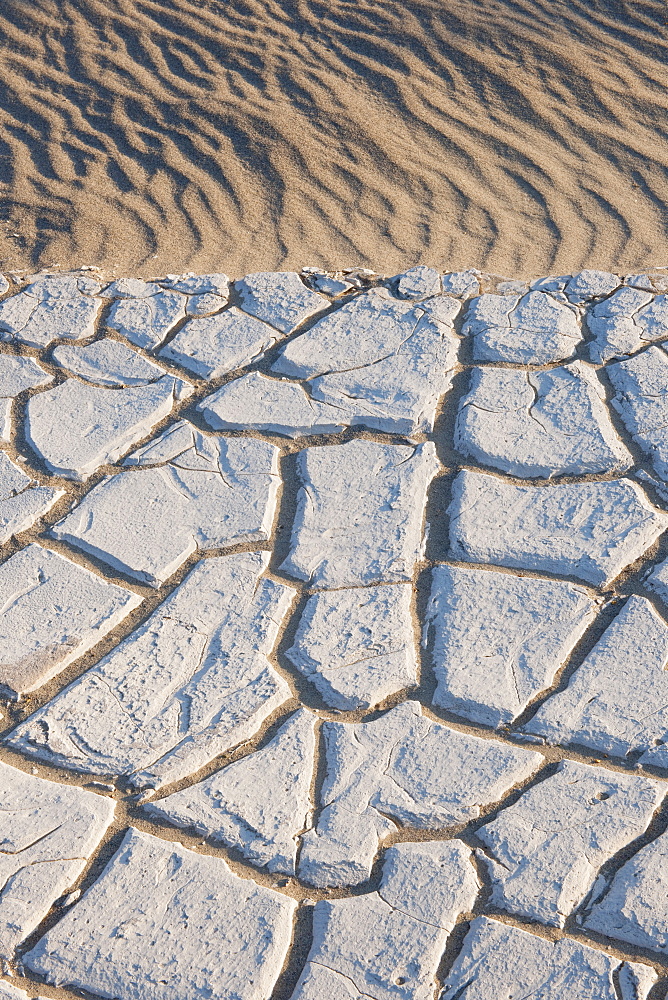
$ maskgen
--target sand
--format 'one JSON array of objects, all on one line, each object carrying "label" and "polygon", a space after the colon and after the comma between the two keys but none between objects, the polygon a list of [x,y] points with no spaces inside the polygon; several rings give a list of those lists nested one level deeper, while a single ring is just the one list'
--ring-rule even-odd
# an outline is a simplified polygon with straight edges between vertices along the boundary
[{"label": "sand", "polygon": [[623,271],[668,264],[665,190],[668,159],[666,65],[668,14],[663,0],[410,0],[15,0],[5,0],[0,11],[0,72],[5,83],[0,102],[0,269],[95,265],[118,274],[223,269],[232,275],[268,268],[369,266],[391,274],[419,261],[447,269],[472,266],[523,277],[591,266]]}]

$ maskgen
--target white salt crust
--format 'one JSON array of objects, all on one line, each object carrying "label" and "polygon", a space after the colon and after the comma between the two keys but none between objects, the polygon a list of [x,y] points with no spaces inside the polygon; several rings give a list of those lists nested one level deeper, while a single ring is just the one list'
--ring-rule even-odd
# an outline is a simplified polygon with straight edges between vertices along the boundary
[{"label": "white salt crust", "polygon": [[508,1000],[533,997],[542,1000],[645,1000],[658,977],[650,965],[624,961],[567,938],[553,942],[483,916],[472,921],[462,948],[446,981],[439,1000]]},{"label": "white salt crust", "polygon": [[315,587],[329,588],[408,581],[422,550],[422,532],[428,485],[439,468],[434,444],[430,442],[413,447],[381,444],[366,440],[356,440],[346,444],[304,449],[298,456],[297,473],[302,484],[298,492],[289,554],[281,566],[282,571]]},{"label": "white salt crust", "polygon": [[92,279],[72,276],[46,275],[37,277],[18,294],[0,302],[0,340],[23,344],[30,347],[42,348],[59,338],[77,340],[91,336],[95,331],[95,322],[102,304],[101,299],[92,297],[99,291],[100,285]]},{"label": "white salt crust", "polygon": [[[116,330],[129,341],[140,348],[151,349],[158,348],[177,323],[185,317],[186,301],[185,296],[170,290],[163,289],[157,284],[142,282],[143,288],[131,289],[139,293],[134,297],[126,294],[116,299],[111,307],[107,322],[112,329]],[[110,296],[111,286],[105,290],[105,295]]]},{"label": "white salt crust", "polygon": [[582,337],[575,309],[566,301],[561,301],[547,291],[533,290],[522,296],[486,293],[470,301],[461,333],[472,338],[474,361],[484,361],[539,365],[571,358]]},{"label": "white salt crust", "polygon": [[587,314],[586,322],[595,339],[589,346],[589,354],[592,361],[600,363],[632,354],[648,343],[668,337],[668,296],[660,295],[653,298],[651,284],[649,291],[634,287],[623,287],[614,292],[610,297],[595,305]]},{"label": "white salt crust", "polygon": [[242,542],[265,541],[270,537],[278,488],[278,449],[258,439],[206,436],[183,420],[126,460],[124,464],[137,467],[106,478],[89,492],[75,509],[51,529],[54,537],[68,542],[140,582],[153,586],[162,585],[192,553]]},{"label": "white salt crust", "polygon": [[632,594],[591,651],[571,677],[565,690],[552,695],[525,726],[526,731],[544,737],[549,743],[574,744],[621,757],[631,754],[641,754],[641,763],[668,765],[668,755],[663,744],[668,738],[668,626],[645,598]]},{"label": "white salt crust", "polygon": [[207,316],[218,312],[228,304],[228,294],[223,295],[212,292],[190,295],[187,300],[186,311],[186,316]]},{"label": "white salt crust", "polygon": [[[0,980],[0,1000],[30,1000],[33,996],[33,992],[29,993],[11,984],[4,980]],[[47,1000],[42,995],[36,997],[36,1000]]]},{"label": "white salt crust", "polygon": [[221,296],[229,296],[230,279],[225,273],[219,272],[204,274],[196,274],[192,272],[187,272],[181,275],[171,274],[163,278],[155,279],[160,285],[189,295],[210,294],[217,294]]},{"label": "white salt crust", "polygon": [[668,606],[668,558],[656,566],[645,581],[645,587],[650,591],[656,593]]},{"label": "white salt crust", "polygon": [[[318,270],[250,275],[231,286],[224,273],[118,280],[102,291],[97,280],[75,275],[33,275],[0,303],[0,429],[7,451],[0,451],[0,695],[15,699],[31,694],[87,651],[94,665],[29,715],[12,707],[5,715],[23,718],[4,738],[9,752],[86,775],[87,791],[0,765],[0,795],[6,798],[0,925],[8,976],[28,946],[39,974],[97,995],[156,998],[270,998],[292,942],[294,902],[258,884],[254,870],[317,889],[311,953],[306,956],[303,914],[287,974],[297,1000],[430,1000],[445,976],[444,1000],[540,995],[543,1000],[645,1000],[657,977],[650,966],[613,957],[568,938],[572,928],[598,942],[613,939],[624,954],[668,955],[664,870],[667,838],[650,824],[666,781],[633,773],[634,764],[667,774],[668,561],[659,537],[668,525],[668,456],[665,452],[668,278],[660,271],[623,277],[596,270],[524,282],[418,266],[387,279],[362,268],[341,277]],[[161,839],[129,833],[125,848],[84,896],[75,881],[94,858],[109,821],[88,817],[86,800],[112,816],[116,780],[161,827]],[[90,650],[105,636],[125,634],[123,620],[141,598],[104,580],[105,568],[158,588],[199,550],[204,557],[162,603],[96,664]],[[64,491],[34,468],[96,483],[88,492],[65,485],[71,510],[54,529],[61,553],[78,547],[101,568],[95,573],[24,538],[48,537],[38,520]],[[424,629],[420,679],[436,713],[500,731],[475,738],[404,698],[418,680],[415,614]],[[220,862],[164,841],[188,829],[229,853],[242,879]],[[291,438],[283,516],[297,507],[292,524],[276,523],[280,453],[263,435]],[[549,764],[521,742],[571,746],[591,762]],[[642,557],[628,581],[653,597],[619,599],[611,581]],[[451,474],[454,446],[468,462],[502,472]],[[471,373],[468,395],[447,401],[460,365]],[[489,807],[492,816],[461,834],[469,847],[447,837]],[[56,805],[25,808],[34,781]],[[275,531],[285,532],[282,567],[270,561]],[[0,997],[27,1000],[29,995],[0,979]],[[508,915],[467,925],[471,908]],[[462,562],[425,568],[424,552]],[[343,433],[347,444],[308,441],[299,438]],[[595,618],[607,595],[614,601],[603,627]],[[283,574],[304,581],[299,600]],[[546,940],[540,924],[558,928],[559,941]],[[454,920],[462,924],[442,961]],[[235,761],[222,767],[216,758],[233,750]],[[569,483],[521,482],[564,476]],[[237,544],[256,552],[220,553]],[[310,707],[297,706],[295,683]],[[539,937],[516,928],[531,921]],[[488,867],[483,896],[476,879]]]},{"label": "white salt crust", "polygon": [[214,430],[252,430],[296,438],[314,434],[337,434],[352,422],[352,412],[344,406],[332,406],[312,398],[301,383],[283,379],[271,379],[257,372],[252,372],[225,385],[202,401],[197,407],[207,425]]},{"label": "white salt crust", "polygon": [[0,441],[6,443],[11,440],[12,426],[12,407],[14,399],[24,390],[49,384],[52,380],[52,376],[45,372],[32,358],[9,355],[0,355]]},{"label": "white salt crust", "polygon": [[453,323],[461,304],[454,298],[439,296],[418,303],[391,298],[386,289],[371,289],[315,323],[311,328],[282,347],[271,371],[293,378],[309,379],[309,393],[316,400],[350,412],[348,422],[383,431],[408,435],[433,429],[438,402],[450,387],[456,360],[456,340],[453,334]]},{"label": "white salt crust", "polygon": [[597,768],[567,760],[561,762],[556,773],[525,791],[517,802],[501,810],[495,819],[477,830],[476,837],[483,842],[492,880],[492,903],[505,911],[549,925],[563,927],[566,919],[587,895],[602,864],[644,832],[666,793],[666,786],[643,777],[607,772]]},{"label": "white salt crust", "polygon": [[161,284],[136,278],[126,277],[114,281],[107,285],[101,293],[103,298],[112,299],[132,299],[149,297],[160,292],[161,288]]},{"label": "white salt crust", "polygon": [[418,702],[407,701],[371,722],[346,724],[326,721],[322,727],[325,745],[326,773],[320,793],[315,826],[304,834],[298,869],[299,879],[319,887],[356,885],[369,878],[373,861],[382,839],[401,828],[434,829],[464,822],[477,816],[482,805],[497,801],[513,786],[527,778],[544,760],[540,755],[524,749],[464,734],[425,717]]},{"label": "white salt crust", "polygon": [[227,304],[229,297],[230,281],[227,275],[223,273],[216,273],[196,275],[190,272],[183,275],[169,275],[164,279],[158,279],[160,286],[188,295],[186,310],[187,315],[194,316],[216,312]]},{"label": "white salt crust", "polygon": [[290,717],[266,747],[236,761],[202,782],[144,806],[145,812],[180,827],[194,829],[216,843],[223,843],[235,848],[255,865],[266,867],[270,871],[294,876],[299,835],[309,825],[311,810],[311,784],[314,768],[316,715],[303,708]]},{"label": "white salt crust", "polygon": [[481,272],[475,269],[467,269],[469,270],[458,272],[450,272],[443,275],[441,281],[443,292],[450,295],[456,296],[462,299],[467,299],[479,293],[480,289],[480,284],[479,280]]},{"label": "white salt crust", "polygon": [[520,478],[543,477],[626,471],[633,463],[632,456],[616,434],[606,407],[604,390],[593,369],[578,361],[570,365],[541,372],[530,372],[499,368],[472,369],[470,392],[460,400],[454,434],[455,447],[464,455]]},{"label": "white salt crust", "polygon": [[210,316],[201,316],[188,320],[169,343],[159,351],[159,357],[178,364],[197,378],[206,379],[216,378],[249,364],[258,359],[279,338],[275,329],[258,319],[245,313],[233,306],[223,312]]},{"label": "white salt crust", "polygon": [[399,296],[408,299],[421,299],[439,294],[442,290],[440,273],[434,269],[423,265],[418,265],[398,275],[394,279]]},{"label": "white salt crust", "polygon": [[243,310],[247,313],[269,324],[284,334],[288,334],[304,322],[330,306],[328,300],[307,288],[296,272],[258,272],[246,276],[235,283],[235,288],[239,296]]},{"label": "white salt crust", "polygon": [[319,593],[309,598],[299,619],[293,646],[284,653],[292,664],[314,684],[327,705],[342,710],[369,709],[395,692],[416,685],[418,671],[412,615],[412,588],[408,583],[399,585],[348,589]]},{"label": "white salt crust", "polygon": [[52,361],[67,371],[89,383],[116,388],[132,386],[147,386],[159,380],[166,374],[164,370],[121,342],[109,339],[103,339],[82,347],[65,344],[57,346],[52,353]]},{"label": "white salt crust", "polygon": [[348,292],[354,290],[355,286],[346,280],[330,276],[324,273],[310,275],[310,285],[317,291],[330,297],[336,297]]},{"label": "white salt crust", "polygon": [[0,645],[2,661],[0,665],[0,689],[15,698],[35,690],[96,644],[142,601],[137,595],[106,581],[60,555],[32,543],[0,565]]},{"label": "white salt crust", "polygon": [[291,696],[288,684],[277,674],[267,659],[293,596],[293,590],[264,576],[269,554],[257,552],[201,560],[177,588],[142,625],[78,679],[16,728],[7,740],[12,747],[50,763],[93,774],[125,774],[134,786],[156,788],[191,774],[223,752],[251,737],[275,709]]},{"label": "white salt crust", "polygon": [[659,476],[668,483],[668,447],[665,430],[668,420],[668,354],[658,347],[650,347],[647,351],[627,361],[611,365],[606,369],[615,391],[611,405],[616,409],[628,431],[652,463]]},{"label": "white salt crust", "polygon": [[222,858],[198,855],[191,851],[131,828],[98,880],[23,959],[25,965],[54,985],[66,985],[118,1000],[200,1000],[206,996],[267,1000],[282,967],[291,939],[295,901],[233,874]]},{"label": "white salt crust", "polygon": [[450,554],[452,558],[513,568],[571,576],[596,586],[605,586],[630,564],[639,558],[668,526],[668,514],[652,507],[642,489],[630,479],[580,484],[564,484],[547,487],[514,484],[479,472],[464,470],[454,480],[448,513],[450,521]]},{"label": "white salt crust", "polygon": [[611,294],[620,284],[620,278],[616,275],[609,272],[593,269],[586,269],[572,276],[567,276],[563,286],[564,291],[568,300],[576,304],[583,304]]},{"label": "white salt crust", "polygon": [[593,894],[594,905],[584,922],[586,928],[630,945],[663,955],[668,954],[668,907],[667,903],[668,865],[668,833],[664,833],[642,848],[621,867],[611,880],[601,879]]},{"label": "white salt crust", "polygon": [[114,818],[115,801],[75,787],[71,787],[38,778],[0,762],[0,812],[2,816],[0,835],[0,958],[11,961],[16,947],[30,935],[47,915],[54,902],[77,880]]},{"label": "white salt crust", "polygon": [[28,529],[64,495],[64,491],[45,486],[41,486],[9,459],[5,452],[0,451],[0,544],[7,542],[16,534]]},{"label": "white salt crust", "polygon": [[156,425],[170,414],[174,405],[192,394],[192,387],[166,373],[153,382],[121,388],[99,387],[71,379],[32,397],[27,404],[24,428],[27,441],[49,471],[76,481],[84,481],[101,466],[113,463],[139,441],[148,436]]},{"label": "white salt crust", "polygon": [[429,649],[437,684],[433,703],[474,722],[497,727],[512,722],[539,693],[551,685],[557,672],[594,617],[595,605],[583,589],[562,581],[527,578],[486,570],[443,565],[433,568],[430,600],[427,608],[424,641]]},{"label": "white salt crust", "polygon": [[313,940],[306,964],[291,1000],[320,1000],[325,998],[368,997],[378,1000],[431,1000],[437,984],[435,974],[448,936],[458,915],[472,907],[479,887],[468,848],[459,840],[445,842],[428,842],[400,844],[387,850],[384,857],[382,878],[377,892],[340,900],[322,900],[315,905],[313,916]]}]

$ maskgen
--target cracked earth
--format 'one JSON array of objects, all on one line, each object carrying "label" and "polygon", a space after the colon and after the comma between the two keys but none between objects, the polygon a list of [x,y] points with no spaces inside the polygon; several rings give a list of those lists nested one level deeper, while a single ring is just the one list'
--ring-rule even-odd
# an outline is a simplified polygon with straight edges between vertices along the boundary
[{"label": "cracked earth", "polygon": [[251,274],[233,283],[223,273],[106,281],[94,271],[0,278],[0,723],[0,1000],[96,998],[132,1000],[666,1000],[668,980],[668,272],[619,276],[593,270],[524,283],[471,271],[444,274],[421,266],[389,279],[366,271]]}]

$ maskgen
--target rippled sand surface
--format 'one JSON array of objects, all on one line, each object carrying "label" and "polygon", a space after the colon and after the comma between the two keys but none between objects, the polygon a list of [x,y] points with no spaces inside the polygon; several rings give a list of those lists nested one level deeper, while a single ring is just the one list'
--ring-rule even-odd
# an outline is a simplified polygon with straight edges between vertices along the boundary
[{"label": "rippled sand surface", "polygon": [[261,268],[364,265],[392,273],[420,260],[447,269],[471,265],[524,276],[590,265],[620,270],[668,264],[666,197],[668,158],[668,10],[664,0],[410,0],[4,0],[0,10],[0,72],[6,84],[0,96],[0,267],[95,264],[120,272],[223,268],[233,275]]}]

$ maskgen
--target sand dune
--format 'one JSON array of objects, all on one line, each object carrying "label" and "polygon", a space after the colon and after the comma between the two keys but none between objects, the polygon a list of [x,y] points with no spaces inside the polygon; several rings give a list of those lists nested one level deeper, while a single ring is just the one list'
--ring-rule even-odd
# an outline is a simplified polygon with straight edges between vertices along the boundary
[{"label": "sand dune", "polygon": [[519,276],[597,266],[623,270],[668,263],[666,198],[668,165],[667,16],[664,0],[410,0],[4,0],[0,14],[0,70],[6,85],[0,97],[0,267],[97,264],[118,273],[223,268],[233,275],[259,268],[365,265],[392,273],[420,260],[446,268],[473,265]]}]

